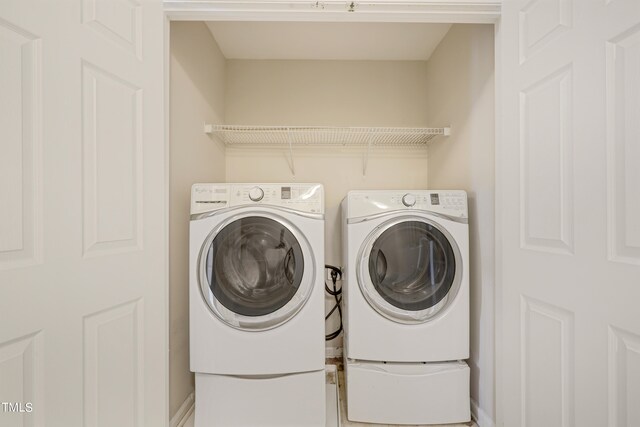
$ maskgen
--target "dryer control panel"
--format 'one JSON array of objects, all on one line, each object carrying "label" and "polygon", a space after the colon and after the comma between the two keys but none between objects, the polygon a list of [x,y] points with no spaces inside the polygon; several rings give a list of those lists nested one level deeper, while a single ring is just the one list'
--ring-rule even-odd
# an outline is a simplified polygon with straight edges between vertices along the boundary
[{"label": "dryer control panel", "polygon": [[461,190],[363,190],[349,192],[345,200],[346,214],[346,218],[353,218],[364,217],[391,211],[426,211],[457,218],[467,218],[468,213],[466,192]]},{"label": "dryer control panel", "polygon": [[267,205],[287,208],[303,212],[324,214],[324,192],[322,184],[307,184],[293,183],[271,184],[212,184],[201,183],[192,185],[191,196],[191,214],[198,214],[231,207]]}]

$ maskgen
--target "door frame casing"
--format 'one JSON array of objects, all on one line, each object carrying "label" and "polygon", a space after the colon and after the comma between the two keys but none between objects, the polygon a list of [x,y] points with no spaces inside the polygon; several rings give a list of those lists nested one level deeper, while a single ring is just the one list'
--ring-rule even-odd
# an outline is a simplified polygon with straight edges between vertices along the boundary
[{"label": "door frame casing", "polygon": [[[500,18],[501,0],[486,1],[472,0],[420,1],[367,1],[349,2],[345,0],[306,1],[296,0],[283,1],[255,0],[241,2],[213,0],[204,1],[190,0],[165,0],[165,14],[170,20],[189,21],[215,20],[220,21],[335,22],[392,22],[494,24]],[[353,4],[353,9],[349,9],[349,4]]]},{"label": "door frame casing", "polygon": [[[501,8],[502,0],[492,0],[398,1],[358,1],[353,11],[347,10],[350,2],[331,0],[314,2],[302,0],[277,1],[265,0],[234,1],[214,0],[201,1],[195,0],[164,0],[165,18],[164,28],[165,76],[164,100],[165,118],[165,193],[167,202],[166,211],[170,208],[169,190],[170,174],[170,27],[171,21],[222,21],[287,22],[326,22],[415,23],[482,24],[494,24],[494,100],[495,104],[494,117],[495,134],[494,151],[494,236],[495,240],[494,265],[494,385],[495,419],[492,420],[480,413],[479,408],[472,408],[472,413],[481,427],[503,426],[503,410],[501,402],[503,377],[501,367],[502,330],[499,325],[502,318],[502,230],[497,225],[501,223],[503,206],[502,199],[502,134],[501,130],[502,56]],[[165,234],[169,233],[169,218],[167,214]],[[169,252],[167,247],[167,267],[169,259]],[[167,403],[169,400],[169,388],[167,388]],[[167,314],[169,309],[169,302],[167,298]]]}]

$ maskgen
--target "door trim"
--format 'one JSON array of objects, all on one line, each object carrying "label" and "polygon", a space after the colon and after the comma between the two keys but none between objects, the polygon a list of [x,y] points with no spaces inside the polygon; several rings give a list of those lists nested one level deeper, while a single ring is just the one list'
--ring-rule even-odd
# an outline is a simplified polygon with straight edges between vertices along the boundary
[{"label": "door trim", "polygon": [[435,23],[460,23],[491,24],[497,22],[500,16],[501,0],[482,1],[478,0],[462,1],[458,0],[440,1],[411,1],[397,2],[372,0],[351,2],[344,0],[306,1],[262,1],[256,0],[244,2],[212,0],[205,1],[189,0],[170,0],[164,2],[165,13],[171,20],[192,21],[214,20],[219,21],[287,21],[310,22],[392,22]]},{"label": "door trim", "polygon": [[170,421],[170,427],[184,427],[193,415],[195,407],[195,392],[191,392],[187,397]]},{"label": "door trim", "polygon": [[[502,122],[500,112],[502,108],[502,73],[501,69],[503,58],[501,52],[503,33],[501,29],[501,12],[503,0],[459,0],[400,2],[386,1],[384,12],[372,13],[322,13],[315,10],[307,11],[287,11],[282,5],[292,5],[300,7],[300,3],[306,4],[310,9],[313,2],[297,2],[293,0],[279,2],[254,0],[242,3],[231,1],[209,0],[205,1],[183,0],[165,0],[165,76],[166,84],[164,97],[166,117],[164,142],[166,155],[165,168],[166,183],[165,188],[167,213],[169,209],[169,188],[170,172],[169,168],[170,136],[170,21],[198,21],[207,20],[230,21],[341,22],[396,22],[494,24],[494,69],[495,135],[494,172],[495,200],[494,209],[495,223],[500,224],[503,217],[501,157],[503,142],[501,131]],[[472,415],[481,427],[503,426],[502,389],[501,381],[503,377],[501,366],[502,333],[500,327],[502,316],[502,235],[500,227],[495,227],[494,326],[494,376],[493,380],[494,400],[494,418],[489,425],[479,421],[489,418],[478,401],[476,406],[472,405]],[[320,1],[319,4],[345,5],[346,1]],[[169,222],[167,215],[165,232],[168,240]],[[165,258],[169,260],[169,249],[167,245]],[[170,292],[167,274],[166,294]],[[375,0],[369,0],[366,5],[374,4]],[[168,314],[169,302],[167,297],[166,308]],[[167,403],[169,400],[169,388],[167,387]],[[170,331],[167,326],[167,338]],[[167,367],[169,362],[167,354]]]},{"label": "door trim", "polygon": [[[494,226],[494,253],[495,257],[494,270],[494,385],[494,417],[493,424],[486,427],[504,426],[504,410],[502,402],[503,390],[502,347],[503,343],[502,329],[503,311],[502,307],[503,295],[503,260],[502,227]],[[502,86],[503,74],[502,70],[504,58],[501,51],[503,44],[504,33],[501,29],[502,24],[499,20],[494,27],[494,101],[495,115],[494,132],[495,136],[494,145],[494,224],[501,224],[503,220],[503,199],[502,180],[503,172],[501,159],[503,155],[502,118],[499,113],[502,109]],[[486,417],[486,413],[480,413],[480,406],[478,401],[478,411],[475,416],[479,423],[482,414]]]}]

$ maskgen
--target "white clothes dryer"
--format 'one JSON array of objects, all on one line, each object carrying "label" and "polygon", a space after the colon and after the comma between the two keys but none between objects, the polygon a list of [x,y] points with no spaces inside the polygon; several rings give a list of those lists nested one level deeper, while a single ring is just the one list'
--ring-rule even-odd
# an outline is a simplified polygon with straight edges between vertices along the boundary
[{"label": "white clothes dryer", "polygon": [[345,320],[345,360],[348,414],[349,420],[393,424],[423,424],[463,422],[470,420],[469,395],[469,368],[463,360],[469,357],[469,237],[466,193],[462,191],[383,191],[350,191],[342,204],[343,232]]},{"label": "white clothes dryer", "polygon": [[324,188],[318,184],[194,184],[192,188],[190,234],[190,367],[196,374],[196,427],[213,426],[325,426],[324,335]]}]

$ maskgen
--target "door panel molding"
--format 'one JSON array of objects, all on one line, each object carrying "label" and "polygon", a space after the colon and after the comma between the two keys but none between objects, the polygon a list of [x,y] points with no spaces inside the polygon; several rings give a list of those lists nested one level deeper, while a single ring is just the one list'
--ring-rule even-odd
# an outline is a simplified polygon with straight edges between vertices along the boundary
[{"label": "door panel molding", "polygon": [[16,413],[4,414],[9,419],[21,418],[23,425],[28,427],[44,425],[45,420],[44,377],[43,367],[44,361],[44,334],[41,330],[0,344],[0,377],[4,380],[0,385],[3,402],[21,403],[23,408],[27,403],[31,403],[33,412],[29,413]]},{"label": "door panel molding", "polygon": [[19,268],[42,263],[43,220],[42,203],[42,125],[41,114],[43,106],[42,91],[42,46],[40,37],[20,27],[0,18],[0,50],[2,58],[0,62],[0,74],[4,80],[0,84],[0,89],[5,99],[0,117],[0,129],[2,129],[2,143],[0,147],[0,192],[3,196],[2,207],[0,213],[0,270]]},{"label": "door panel molding", "polygon": [[640,412],[636,404],[640,391],[640,336],[610,325],[608,329],[609,339],[609,427],[620,427],[638,425],[640,421]]},{"label": "door panel molding", "polygon": [[107,39],[135,55],[138,59],[142,60],[142,8],[139,0],[128,0],[117,2],[106,3],[99,0],[82,0],[82,22]]},{"label": "door panel molding", "polygon": [[84,256],[90,256],[141,250],[143,230],[142,145],[142,89],[124,79],[83,60],[82,65],[82,76],[83,174],[83,202]]},{"label": "door panel molding", "polygon": [[[574,427],[574,417],[573,410],[575,397],[574,390],[574,316],[571,311],[525,296],[521,294],[521,387],[522,427],[548,425],[556,425],[564,427]],[[534,374],[536,367],[551,372],[543,376]]]},{"label": "door panel molding", "polygon": [[[554,41],[573,27],[573,9],[572,0],[532,0],[521,10],[519,15],[520,25],[520,32],[519,36],[520,44],[520,64],[524,63],[529,57],[546,45]],[[552,15],[551,20],[548,14]]]},{"label": "door panel molding", "polygon": [[520,140],[521,248],[567,254],[573,254],[573,150],[571,121],[573,116],[572,96],[573,76],[573,64],[568,64],[537,81],[520,92]]},{"label": "door panel molding", "polygon": [[106,425],[131,426],[144,426],[144,382],[145,378],[144,361],[144,313],[143,298],[114,306],[86,316],[83,320],[84,370],[84,426],[95,427]]},{"label": "door panel molding", "polygon": [[640,121],[633,115],[632,111],[640,111],[640,25],[636,25],[606,42],[607,101],[606,105],[607,121],[607,160],[608,254],[611,261],[640,265],[640,194],[634,186],[640,181],[640,148],[638,142],[640,138]]}]

